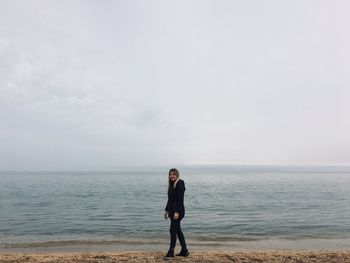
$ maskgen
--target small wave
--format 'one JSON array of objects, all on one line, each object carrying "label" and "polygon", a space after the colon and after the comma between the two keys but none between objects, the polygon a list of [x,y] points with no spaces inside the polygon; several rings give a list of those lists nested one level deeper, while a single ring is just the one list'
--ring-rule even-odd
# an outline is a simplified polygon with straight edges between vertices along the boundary
[{"label": "small wave", "polygon": [[218,237],[203,236],[201,236],[199,237],[192,238],[197,241],[212,242],[220,242],[237,241],[258,241],[263,239],[264,238],[252,237],[222,237],[216,236]]},{"label": "small wave", "polygon": [[0,248],[44,248],[53,247],[72,246],[76,246],[87,245],[91,246],[110,245],[142,245],[163,244],[165,241],[155,240],[65,240],[63,241],[45,241],[41,242],[21,243],[4,243],[0,244]]}]

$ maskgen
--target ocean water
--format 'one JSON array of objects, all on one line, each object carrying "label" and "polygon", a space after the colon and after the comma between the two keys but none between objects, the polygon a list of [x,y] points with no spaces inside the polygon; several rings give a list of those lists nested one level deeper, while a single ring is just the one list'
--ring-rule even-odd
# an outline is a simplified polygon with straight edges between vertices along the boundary
[{"label": "ocean water", "polygon": [[[242,166],[186,166],[178,168],[186,184],[185,202],[186,216],[181,223],[189,246],[193,249],[278,249],[290,248],[313,249],[350,249],[350,167],[334,167]],[[146,250],[166,250],[169,242],[169,222],[163,219],[164,208],[167,200],[167,167],[141,167],[107,171],[44,171],[0,172],[0,251],[67,251]]]}]

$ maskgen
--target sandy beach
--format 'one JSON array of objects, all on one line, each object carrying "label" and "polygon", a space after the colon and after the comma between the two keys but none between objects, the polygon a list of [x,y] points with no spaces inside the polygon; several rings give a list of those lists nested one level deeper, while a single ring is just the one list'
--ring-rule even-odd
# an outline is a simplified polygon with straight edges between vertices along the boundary
[{"label": "sandy beach", "polygon": [[247,251],[210,251],[206,252],[200,251],[192,251],[189,257],[185,258],[179,257],[168,259],[164,259],[164,252],[101,252],[97,253],[93,252],[89,253],[0,253],[0,262],[57,262],[113,262],[148,262],[152,263],[157,262],[202,262],[206,263],[211,262],[239,262],[243,263],[254,262],[294,262],[298,263],[321,262],[334,262],[341,263],[350,262],[350,250],[342,251],[329,251],[325,250],[319,251],[295,250],[268,250],[254,251],[251,250]]}]

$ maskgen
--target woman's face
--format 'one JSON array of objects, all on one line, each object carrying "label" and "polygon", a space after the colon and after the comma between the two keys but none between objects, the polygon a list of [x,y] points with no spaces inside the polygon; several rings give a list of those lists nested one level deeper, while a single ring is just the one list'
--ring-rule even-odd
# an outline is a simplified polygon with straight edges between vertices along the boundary
[{"label": "woman's face", "polygon": [[177,178],[177,176],[175,172],[170,172],[169,174],[169,178],[171,182],[175,182]]}]

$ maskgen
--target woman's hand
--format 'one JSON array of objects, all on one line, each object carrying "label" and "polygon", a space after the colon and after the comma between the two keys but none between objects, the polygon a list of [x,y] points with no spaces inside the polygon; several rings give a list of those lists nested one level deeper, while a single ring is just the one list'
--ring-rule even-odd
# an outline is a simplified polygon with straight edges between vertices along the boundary
[{"label": "woman's hand", "polygon": [[168,219],[168,211],[165,211],[164,214],[164,219]]},{"label": "woman's hand", "polygon": [[174,220],[177,220],[179,217],[179,213],[175,212],[174,215]]}]

